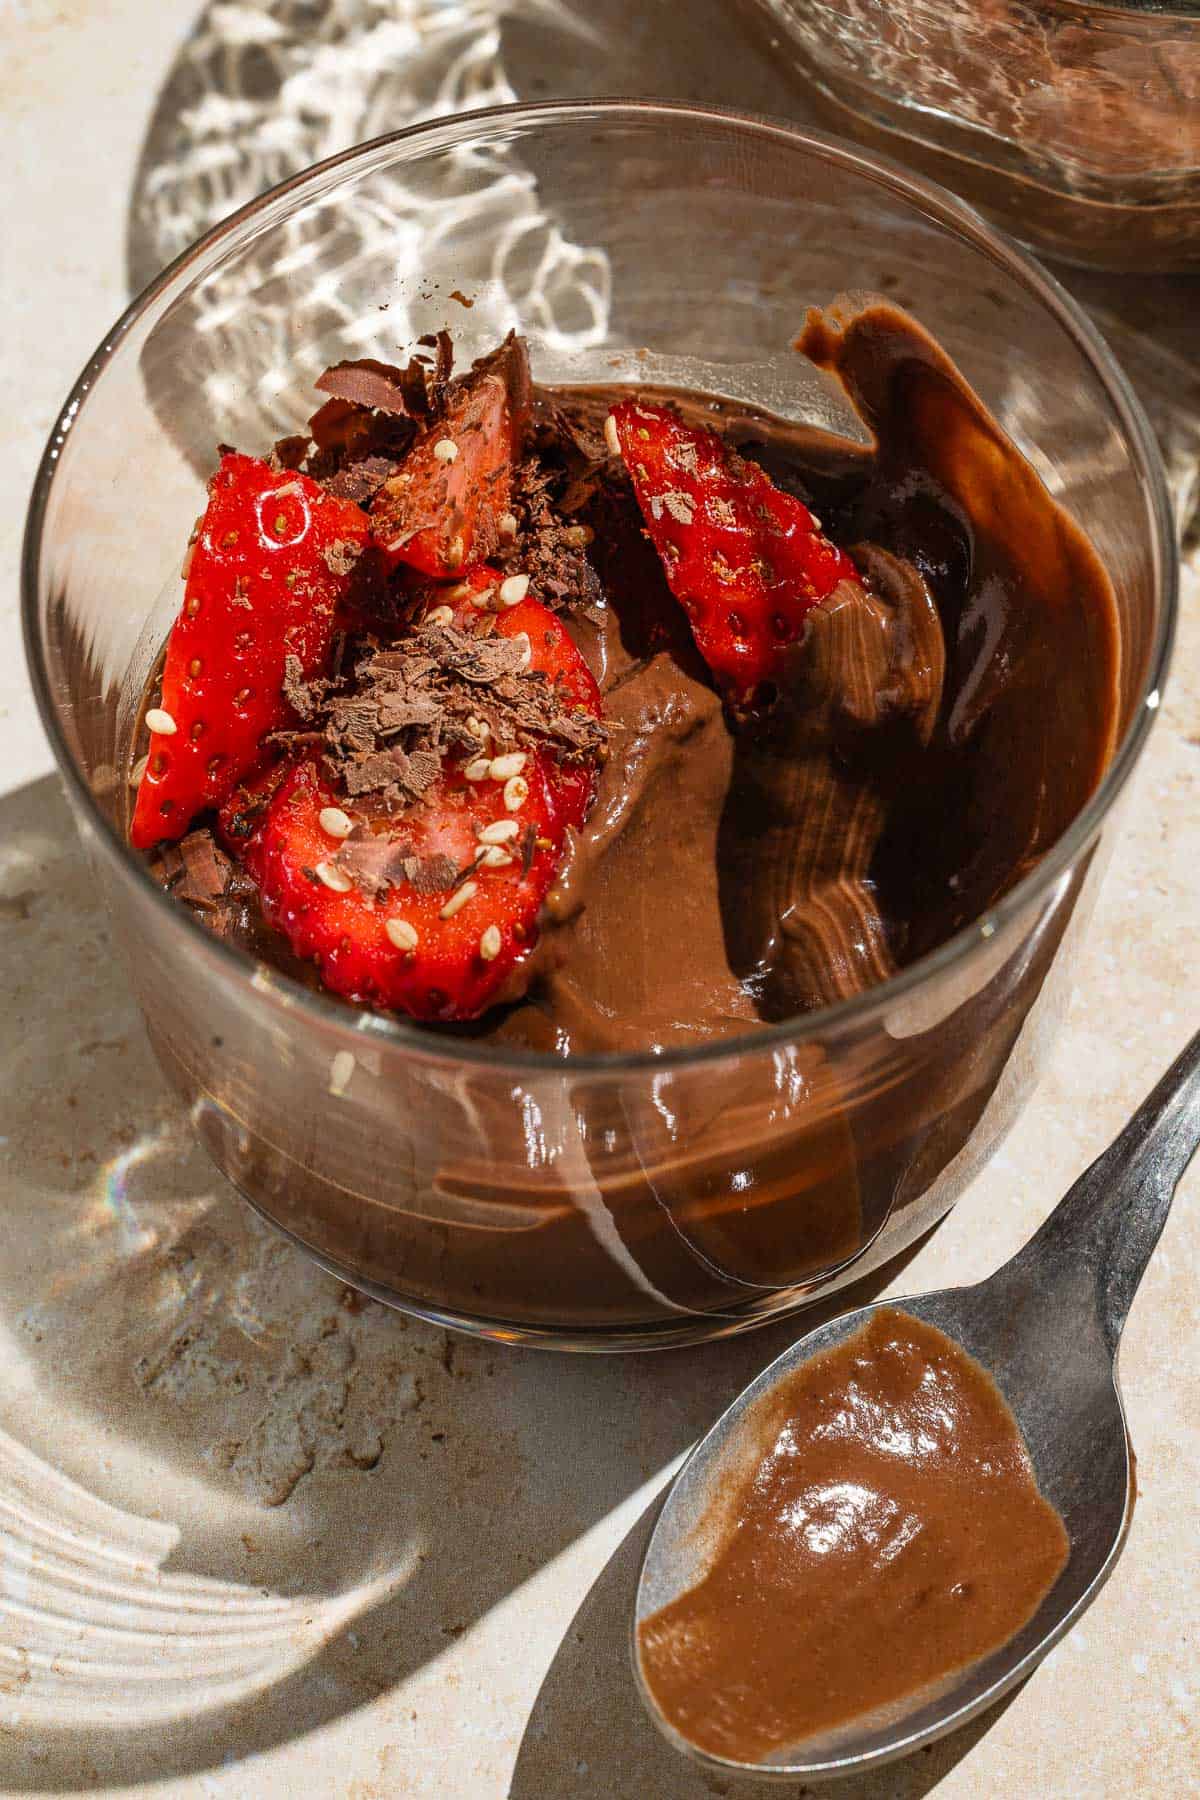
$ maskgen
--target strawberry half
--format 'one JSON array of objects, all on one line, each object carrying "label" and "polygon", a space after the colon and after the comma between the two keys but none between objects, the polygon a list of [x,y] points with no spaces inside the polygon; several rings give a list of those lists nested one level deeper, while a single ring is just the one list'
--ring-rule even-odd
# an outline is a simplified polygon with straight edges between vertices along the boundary
[{"label": "strawberry half", "polygon": [[667,408],[638,400],[621,401],[609,414],[650,538],[662,559],[668,585],[687,613],[698,648],[733,707],[752,707],[782,672],[789,648],[802,636],[806,614],[844,579],[859,580],[854,564],[823,532],[803,502],[779,490],[759,467],[730,450],[716,431],[689,426]]},{"label": "strawberry half", "polygon": [[300,955],[317,961],[323,985],[355,1002],[398,1010],[426,1020],[473,1019],[494,1002],[512,970],[534,947],[537,913],[557,871],[565,830],[538,757],[515,757],[522,766],[516,778],[468,780],[463,762],[452,763],[419,804],[395,819],[339,798],[310,760],[301,762],[286,776],[244,853],[247,867],[259,884],[263,913]]},{"label": "strawberry half", "polygon": [[523,345],[513,337],[451,391],[443,414],[412,447],[398,472],[386,482],[372,505],[371,522],[374,537],[390,562],[402,563],[430,576],[444,578],[493,554],[501,540],[500,521],[509,508],[514,465],[520,454],[529,405],[528,369]]},{"label": "strawberry half", "polygon": [[[455,624],[469,630],[473,622],[489,616],[494,633],[510,639],[525,635],[530,645],[530,667],[543,673],[560,691],[566,708],[599,718],[603,712],[600,690],[583,657],[556,615],[525,593],[518,599],[523,577],[507,577],[488,565],[479,565],[452,587],[425,589],[419,603],[427,612],[431,606],[449,605]],[[564,762],[546,753],[540,758],[560,815],[567,826],[581,826],[594,800],[598,774],[596,757]]]},{"label": "strawberry half", "polygon": [[221,804],[259,759],[264,735],[295,722],[297,716],[283,694],[286,659],[296,657],[301,678],[319,673],[325,664],[342,606],[351,592],[369,536],[368,518],[354,503],[331,496],[302,473],[276,471],[257,459],[229,452],[210,481],[208,506],[191,549],[183,606],[168,640],[160,705],[146,716],[152,728],[147,766],[139,786],[129,838],[137,849],[182,836],[197,812]]}]

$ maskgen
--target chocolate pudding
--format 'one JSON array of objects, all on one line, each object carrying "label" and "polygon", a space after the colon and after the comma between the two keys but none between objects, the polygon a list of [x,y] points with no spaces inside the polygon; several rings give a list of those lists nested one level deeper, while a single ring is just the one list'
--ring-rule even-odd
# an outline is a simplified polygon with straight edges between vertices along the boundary
[{"label": "chocolate pudding", "polygon": [[[726,443],[808,507],[851,569],[811,612],[754,706],[732,705],[701,655],[604,424],[629,388],[534,388],[505,533],[489,540],[497,572],[550,611],[595,676],[606,746],[595,791],[502,988],[478,1018],[411,1025],[431,1054],[402,1049],[385,1082],[354,1074],[336,1189],[310,1178],[304,1120],[264,1117],[236,1071],[197,1116],[223,1166],[348,1272],[386,1270],[412,1302],[529,1329],[571,1317],[581,1332],[681,1328],[702,1314],[743,1322],[845,1269],[907,1208],[910,1234],[939,1215],[1007,1122],[1004,1095],[978,1131],[1068,921],[1085,870],[1074,872],[1030,941],[996,936],[930,1017],[901,1003],[884,1025],[826,1051],[820,1034],[741,1052],[752,1033],[869,991],[976,919],[1035,865],[1088,800],[1111,753],[1116,729],[1118,646],[1113,590],[1090,545],[928,334],[891,304],[811,316],[797,347],[841,386],[865,427],[855,440],[699,393],[635,391],[640,403],[668,398],[679,417],[715,425]],[[275,459],[363,506],[400,465],[413,426],[382,407],[414,381],[358,365],[330,372],[314,441],[286,440]],[[162,880],[215,931],[314,988],[318,968],[264,920],[255,883],[203,820],[153,859]],[[311,715],[275,736],[356,776],[399,741],[409,775],[425,752],[418,738],[382,741],[378,722],[346,760],[344,720],[362,698],[353,651],[337,650],[338,675],[294,693]],[[462,645],[453,632],[419,625],[424,688],[405,691],[411,719],[460,705]],[[724,1053],[703,1081],[672,1065],[585,1083],[570,1060],[581,1054],[668,1052],[700,1046]],[[460,1044],[547,1054],[497,1087],[495,1061],[440,1060]],[[378,1166],[376,1109],[416,1121],[404,1164]],[[204,1098],[179,1046],[157,1039],[182,1091]],[[363,841],[353,834],[328,865],[352,884]],[[445,872],[451,910],[470,868]]]},{"label": "chocolate pudding", "polygon": [[741,1477],[698,1526],[709,1552],[704,1578],[639,1626],[641,1675],[664,1717],[684,1738],[716,1756],[745,1764],[913,1699],[1007,1643],[1034,1614],[1066,1564],[1070,1545],[1061,1517],[1039,1490],[1018,1424],[990,1376],[947,1335],[907,1314],[887,1307],[841,1345],[815,1356],[768,1393],[748,1417],[736,1450]]}]

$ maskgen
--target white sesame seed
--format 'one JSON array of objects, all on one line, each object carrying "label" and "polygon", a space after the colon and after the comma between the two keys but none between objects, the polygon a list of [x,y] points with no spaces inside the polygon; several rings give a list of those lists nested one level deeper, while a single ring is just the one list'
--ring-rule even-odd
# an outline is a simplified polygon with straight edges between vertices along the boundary
[{"label": "white sesame seed", "polygon": [[527,758],[526,753],[517,751],[504,754],[490,760],[488,773],[492,780],[503,781],[522,772],[526,764]]},{"label": "white sesame seed", "polygon": [[486,868],[499,868],[508,866],[515,860],[508,850],[499,845],[486,846],[478,860],[478,866]]},{"label": "white sesame seed", "polygon": [[514,775],[506,781],[503,791],[503,798],[506,809],[511,812],[517,812],[528,798],[529,784],[522,775]]},{"label": "white sesame seed", "polygon": [[352,880],[340,869],[328,861],[322,861],[316,864],[314,872],[322,883],[332,891],[342,893],[350,891],[353,886]]},{"label": "white sesame seed", "polygon": [[481,958],[486,961],[494,960],[499,954],[502,947],[501,933],[495,924],[490,924],[482,934],[479,943],[479,953]]},{"label": "white sesame seed", "polygon": [[483,743],[491,734],[491,728],[487,721],[481,719],[474,715],[469,715],[464,722],[464,728],[471,736]]},{"label": "white sesame seed", "polygon": [[604,428],[604,434],[607,447],[612,455],[618,456],[622,453],[615,418],[611,412],[606,418]]},{"label": "white sesame seed", "polygon": [[399,949],[406,950],[415,949],[419,942],[419,933],[408,921],[394,916],[385,922],[385,934],[393,945]]},{"label": "white sesame seed", "polygon": [[145,722],[148,729],[153,733],[161,735],[174,735],[178,729],[175,719],[169,712],[162,708],[150,708],[145,715]]},{"label": "white sesame seed", "polygon": [[461,602],[470,598],[472,594],[472,588],[469,582],[464,581],[457,583],[445,590],[449,599],[457,603]]},{"label": "white sesame seed", "polygon": [[444,625],[452,623],[454,616],[452,608],[447,605],[439,605],[427,613],[424,617],[423,623],[427,625]]},{"label": "white sesame seed", "polygon": [[448,464],[454,461],[458,455],[458,447],[453,441],[447,438],[439,439],[434,445],[433,452],[436,459],[440,462]]},{"label": "white sesame seed", "polygon": [[520,828],[516,820],[500,819],[480,828],[477,834],[481,843],[492,845],[505,843],[516,836]]},{"label": "white sesame seed", "polygon": [[345,1092],[353,1075],[356,1065],[356,1060],[353,1054],[345,1049],[336,1053],[331,1062],[329,1075],[328,1090],[333,1097],[341,1097]]},{"label": "white sesame seed", "polygon": [[319,814],[319,825],[326,834],[337,839],[343,839],[349,836],[354,828],[354,822],[344,810],[335,806],[322,808]]},{"label": "white sesame seed", "polygon": [[822,521],[815,514],[811,516],[811,522],[813,530],[818,531],[822,531]]},{"label": "white sesame seed", "polygon": [[481,757],[473,760],[467,764],[463,772],[467,780],[473,782],[479,782],[489,778],[491,771],[491,758]]},{"label": "white sesame seed", "polygon": [[510,512],[506,512],[500,515],[498,522],[498,530],[502,539],[512,540],[517,535],[518,523],[516,516]]},{"label": "white sesame seed", "polygon": [[132,786],[138,786],[146,772],[149,761],[149,754],[147,751],[134,765],[129,774],[129,781]]},{"label": "white sesame seed", "polygon": [[453,917],[475,894],[478,890],[478,883],[472,880],[468,880],[452,894],[450,898],[441,909],[439,915],[441,919],[447,920]]},{"label": "white sesame seed", "polygon": [[470,601],[471,605],[478,610],[486,610],[490,608],[495,590],[493,583],[471,594]]},{"label": "white sesame seed", "polygon": [[526,597],[529,586],[529,574],[520,573],[508,577],[500,584],[499,597],[504,607],[514,607]]},{"label": "white sesame seed", "polygon": [[532,648],[528,633],[522,632],[514,635],[511,641],[520,648],[520,660],[519,667],[523,669],[528,668],[532,661]]}]

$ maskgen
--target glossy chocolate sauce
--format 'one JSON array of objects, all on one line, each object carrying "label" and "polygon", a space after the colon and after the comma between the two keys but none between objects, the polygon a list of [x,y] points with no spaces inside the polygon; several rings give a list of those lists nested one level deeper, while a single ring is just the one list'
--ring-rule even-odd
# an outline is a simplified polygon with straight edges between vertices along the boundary
[{"label": "glossy chocolate sauce", "polygon": [[711,1539],[704,1579],[641,1624],[637,1635],[642,1674],[664,1716],[688,1740],[725,1759],[754,1763],[774,1752],[904,1701],[1001,1647],[1031,1618],[1065,1566],[1070,1544],[1060,1515],[1039,1491],[1018,1424],[990,1376],[949,1337],[908,1314],[884,1308],[844,1344],[812,1358],[765,1397],[747,1421],[737,1460],[748,1472],[698,1529]]},{"label": "glossy chocolate sauce", "polygon": [[[873,449],[694,395],[670,395],[691,418],[707,418],[817,509],[827,532],[850,549],[862,575],[815,609],[770,715],[738,726],[723,712],[624,485],[608,482],[588,511],[608,604],[571,625],[601,685],[614,732],[597,802],[546,910],[543,940],[524,1004],[484,1025],[497,1039],[566,1053],[666,1047],[740,1032],[857,994],[953,935],[1009,889],[1061,834],[1095,788],[1115,738],[1118,646],[1112,587],[1091,546],[931,339],[905,313],[879,302],[847,320],[813,314],[797,347],[838,379],[873,437]],[[558,390],[556,400],[585,424],[601,418],[618,391]]]}]

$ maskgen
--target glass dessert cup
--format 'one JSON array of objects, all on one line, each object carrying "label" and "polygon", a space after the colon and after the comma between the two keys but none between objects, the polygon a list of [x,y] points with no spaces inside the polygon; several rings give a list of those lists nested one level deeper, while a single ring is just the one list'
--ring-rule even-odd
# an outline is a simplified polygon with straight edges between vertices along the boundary
[{"label": "glass dessert cup", "polygon": [[[26,539],[24,603],[29,660],[41,708],[158,1058],[216,1163],[252,1204],[327,1267],[379,1299],[438,1322],[501,1339],[592,1350],[644,1348],[719,1336],[777,1316],[885,1262],[944,1214],[1003,1136],[1035,1083],[1068,991],[1071,956],[1112,836],[1111,810],[1145,743],[1168,658],[1177,582],[1174,539],[1157,452],[1139,408],[1093,327],[1048,276],[959,201],[869,155],[786,127],[680,106],[612,102],[503,108],[413,128],[321,164],[226,221],[167,270],[112,330],[63,409],[37,479]],[[840,427],[849,419],[840,397],[789,348],[806,311],[849,287],[899,298],[939,340],[1095,544],[1116,588],[1121,650],[1118,750],[1098,791],[1058,844],[988,915],[878,989],[791,1022],[683,1050],[561,1059],[432,1033],[318,993],[214,937],[155,884],[126,843],[131,732],[139,696],[178,603],[178,561],[219,441],[260,452],[312,411],[311,378],[342,356],[394,357],[423,333],[451,327],[460,366],[516,326],[541,381],[665,380]]]}]

